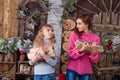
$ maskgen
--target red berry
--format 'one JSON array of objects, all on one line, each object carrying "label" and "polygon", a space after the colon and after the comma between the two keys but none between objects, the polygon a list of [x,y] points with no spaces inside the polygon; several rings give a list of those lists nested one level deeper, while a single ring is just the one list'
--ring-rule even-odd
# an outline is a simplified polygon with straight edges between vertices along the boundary
[{"label": "red berry", "polygon": [[24,55],[24,51],[20,51],[20,55]]}]

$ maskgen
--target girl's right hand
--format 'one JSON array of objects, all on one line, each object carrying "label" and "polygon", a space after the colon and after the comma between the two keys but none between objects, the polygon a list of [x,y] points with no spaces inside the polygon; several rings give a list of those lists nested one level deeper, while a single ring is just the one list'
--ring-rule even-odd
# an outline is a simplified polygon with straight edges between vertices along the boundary
[{"label": "girl's right hand", "polygon": [[90,46],[88,42],[84,42],[80,50],[78,50],[82,52],[87,50]]},{"label": "girl's right hand", "polygon": [[43,60],[43,58],[40,54],[40,53],[37,52],[37,54],[36,52],[32,60],[31,61],[33,65],[37,63],[38,61]]},{"label": "girl's right hand", "polygon": [[39,52],[38,51],[35,55],[38,60],[43,60],[43,58]]}]

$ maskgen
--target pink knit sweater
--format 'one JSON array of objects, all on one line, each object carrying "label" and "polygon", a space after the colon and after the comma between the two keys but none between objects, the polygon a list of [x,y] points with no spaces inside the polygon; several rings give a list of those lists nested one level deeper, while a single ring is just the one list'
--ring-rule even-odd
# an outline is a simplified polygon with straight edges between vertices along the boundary
[{"label": "pink knit sweater", "polygon": [[75,41],[79,39],[80,40],[89,42],[90,41],[99,43],[97,44],[100,45],[100,40],[99,36],[98,36],[91,32],[89,33],[84,33],[80,36],[82,37],[78,37],[74,31],[72,31],[70,37],[68,49],[69,60],[67,64],[67,69],[69,69],[75,71],[80,74],[92,74],[93,73],[92,68],[92,63],[94,63],[98,62],[100,57],[100,53],[96,53],[96,55],[94,55],[90,53],[81,52],[77,50],[74,49],[74,45]]}]

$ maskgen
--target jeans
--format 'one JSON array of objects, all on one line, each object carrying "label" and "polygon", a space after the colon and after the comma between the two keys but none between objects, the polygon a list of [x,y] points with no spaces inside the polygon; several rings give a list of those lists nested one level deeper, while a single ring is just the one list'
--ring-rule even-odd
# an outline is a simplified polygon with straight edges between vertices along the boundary
[{"label": "jeans", "polygon": [[[66,80],[85,80],[89,80],[90,76],[91,75],[87,74],[81,75],[76,72],[72,70],[67,69],[66,76]],[[79,79],[77,79],[77,78],[78,78]]]},{"label": "jeans", "polygon": [[34,75],[34,80],[55,80],[55,74],[52,73],[52,74],[38,75]]}]

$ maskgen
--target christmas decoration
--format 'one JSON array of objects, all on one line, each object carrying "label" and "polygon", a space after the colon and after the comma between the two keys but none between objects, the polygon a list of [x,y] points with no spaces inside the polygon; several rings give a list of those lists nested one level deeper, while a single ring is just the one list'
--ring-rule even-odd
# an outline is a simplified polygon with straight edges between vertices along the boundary
[{"label": "christmas decoration", "polygon": [[117,35],[114,34],[113,35],[111,34],[107,34],[109,35],[105,35],[102,39],[102,44],[104,47],[104,52],[107,53],[115,53],[119,51],[120,45],[120,35],[115,34]]},{"label": "christmas decoration", "polygon": [[8,55],[12,53],[13,53],[19,49],[20,53],[21,54],[28,53],[30,48],[32,47],[32,41],[28,40],[30,39],[25,40],[19,37],[15,37],[11,38],[5,39],[0,39],[0,52],[3,53],[8,54]]},{"label": "christmas decoration", "polygon": [[59,73],[57,77],[58,79],[59,80],[66,80],[66,75],[63,73]]},{"label": "christmas decoration", "polygon": [[20,55],[24,55],[25,54],[24,51],[20,51]]},{"label": "christmas decoration", "polygon": [[71,12],[77,9],[74,7],[74,4],[78,1],[76,0],[62,0],[63,4],[62,7],[64,7],[64,9],[63,16],[67,15]]}]

